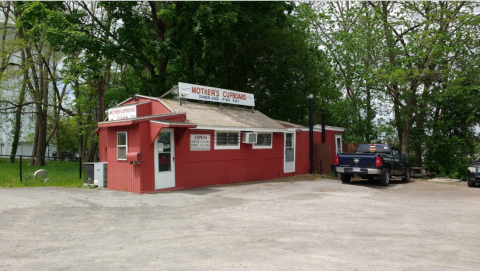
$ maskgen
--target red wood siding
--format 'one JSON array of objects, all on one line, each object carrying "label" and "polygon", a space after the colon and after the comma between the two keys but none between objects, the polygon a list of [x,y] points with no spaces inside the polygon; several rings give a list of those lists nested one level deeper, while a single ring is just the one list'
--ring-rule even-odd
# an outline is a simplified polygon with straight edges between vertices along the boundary
[{"label": "red wood siding", "polygon": [[137,105],[136,111],[137,109],[137,117],[147,116],[152,115],[151,110],[152,112],[151,107],[152,107],[151,103],[144,103],[146,104],[141,104]]},{"label": "red wood siding", "polygon": [[336,163],[335,162],[336,155],[335,142],[335,135],[342,135],[342,142],[343,140],[343,133],[338,131],[328,131],[327,129],[326,134],[326,142],[329,142],[331,145],[331,154],[330,152],[331,158],[330,156],[332,164]]},{"label": "red wood siding", "polygon": [[[296,147],[297,145],[296,155],[295,174],[308,174],[310,170],[310,162],[309,135],[309,131],[302,131],[296,134],[297,142]],[[342,135],[344,132],[327,130],[326,131],[325,141],[329,143],[331,147],[330,152],[330,157],[332,165],[335,163],[336,150],[335,149],[335,135]],[[314,131],[313,138],[314,143],[322,143],[322,133]]]},{"label": "red wood siding", "polygon": [[[310,168],[309,145],[309,131],[295,132],[295,173],[284,173],[284,132],[273,133],[273,149],[253,149],[251,144],[240,143],[240,149],[228,150],[214,150],[215,131],[195,130],[187,128],[174,128],[175,140],[175,173],[176,189],[198,187],[212,185],[264,180],[309,173]],[[104,125],[99,129],[100,147],[100,161],[107,162],[108,175],[107,185],[108,189],[129,191],[137,193],[155,192],[154,138],[158,131],[159,125],[151,125],[149,120],[138,122],[118,123],[119,126]],[[127,132],[128,152],[141,152],[144,160],[138,165],[132,165],[125,161],[117,161],[117,134],[120,130]],[[152,101],[137,107],[138,116],[143,116],[165,114],[171,114],[171,111],[158,101],[139,97],[138,102]],[[211,139],[210,151],[190,151],[190,134],[209,134]],[[326,141],[331,143],[331,153],[332,161],[335,161],[335,134],[342,134],[342,132],[326,130]],[[186,115],[158,117],[162,120],[184,122]],[[314,132],[314,143],[321,143],[321,132]],[[138,101],[131,100],[123,104],[134,104]]]},{"label": "red wood siding", "polygon": [[[284,133],[273,133],[273,149],[253,149],[251,144],[240,143],[240,149],[232,150],[214,150],[215,131],[202,131],[183,128],[175,128],[175,150],[176,188],[191,188],[212,185],[265,180],[294,175],[308,174],[310,169],[309,146],[309,132],[296,132],[295,173],[284,173]],[[101,141],[100,148],[105,149],[103,142],[107,142],[106,160],[101,151],[101,161],[108,161],[108,189],[122,190],[140,193],[155,192],[155,175],[153,142],[150,137],[151,132],[149,121],[133,125],[103,129],[100,132]],[[128,152],[142,152],[143,160],[140,165],[130,165],[127,161],[117,161],[116,137],[118,131],[126,131],[128,139]],[[211,134],[211,151],[190,151],[190,134]],[[331,154],[334,159],[334,133],[327,130],[326,140],[333,145]],[[321,142],[321,133],[314,131],[314,143]]]},{"label": "red wood siding", "polygon": [[[310,170],[310,156],[309,149],[310,151],[309,140],[309,131],[303,131],[296,134],[295,167],[295,174],[298,175],[304,174],[308,174]],[[314,143],[318,136],[319,133],[315,132],[314,131]]]},{"label": "red wood siding", "polygon": [[[243,182],[270,179],[285,176],[283,172],[283,133],[273,133],[273,149],[252,149],[252,145],[240,143],[240,149],[232,150],[214,150],[214,141],[215,135],[214,131],[205,131],[187,130],[181,135],[175,131],[176,137],[175,151],[176,169],[176,183],[177,187],[190,188],[211,185]],[[210,134],[211,138],[211,151],[190,151],[190,134]]]},{"label": "red wood siding", "polygon": [[165,105],[163,105],[160,101],[152,100],[152,115],[168,114],[173,113],[172,111],[168,109]]},{"label": "red wood siding", "polygon": [[[141,116],[154,115],[169,114],[174,113],[170,110],[158,100],[154,100],[136,96],[138,97],[138,101],[136,101],[132,99],[122,104],[123,105],[127,105],[145,102],[149,102],[150,103],[139,105],[143,108],[140,109],[142,110],[140,115],[138,111],[137,112],[137,116]],[[149,113],[147,114],[143,106],[146,105],[146,107],[149,107],[148,111]],[[139,110],[138,106],[137,110]]]},{"label": "red wood siding", "polygon": [[139,166],[130,165],[126,160],[117,160],[117,132],[127,132],[127,151],[130,152],[139,151],[140,148],[139,143],[139,133],[138,124],[134,125],[122,127],[108,128],[107,151],[107,186],[109,189],[130,191],[140,193],[140,185]]}]

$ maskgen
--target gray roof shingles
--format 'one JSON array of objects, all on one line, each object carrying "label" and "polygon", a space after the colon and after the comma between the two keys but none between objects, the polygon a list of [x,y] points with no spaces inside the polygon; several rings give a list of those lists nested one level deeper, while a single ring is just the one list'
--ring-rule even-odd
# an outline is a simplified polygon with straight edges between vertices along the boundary
[{"label": "gray roof shingles", "polygon": [[257,128],[280,129],[284,129],[285,127],[257,110],[252,111],[251,109],[242,108],[225,105],[221,106],[206,104],[196,103],[188,101],[182,101],[182,106],[178,100],[160,99],[161,101],[176,113],[186,113],[187,122],[201,126],[235,127],[244,128]]}]

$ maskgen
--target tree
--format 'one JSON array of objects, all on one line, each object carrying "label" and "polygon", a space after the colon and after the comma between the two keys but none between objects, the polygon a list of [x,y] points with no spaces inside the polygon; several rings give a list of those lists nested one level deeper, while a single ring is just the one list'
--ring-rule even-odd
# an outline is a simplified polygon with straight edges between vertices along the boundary
[{"label": "tree", "polygon": [[[257,107],[273,117],[303,123],[306,115],[305,98],[310,93],[317,95],[328,83],[329,68],[325,56],[309,41],[308,26],[293,14],[294,4],[282,2],[103,2],[95,3],[75,2],[66,4],[31,4],[28,12],[22,15],[22,28],[27,29],[32,38],[40,38],[38,29],[43,29],[45,40],[66,55],[69,62],[73,63],[74,57],[82,68],[81,76],[91,82],[103,76],[107,81],[106,104],[115,104],[108,98],[115,96],[115,103],[135,93],[158,96],[162,94],[180,81],[209,85],[257,94]],[[270,103],[275,103],[278,110],[273,110]],[[110,89],[119,95],[109,95]]]},{"label": "tree", "polygon": [[[471,152],[475,139],[474,127],[478,124],[478,103],[472,102],[472,98],[477,97],[478,83],[478,55],[479,49],[478,34],[478,3],[474,2],[387,2],[333,3],[311,4],[316,7],[316,14],[307,14],[324,45],[324,48],[336,63],[336,71],[340,74],[348,99],[344,102],[343,111],[338,106],[339,118],[346,117],[356,122],[355,111],[368,112],[370,99],[387,106],[387,118],[390,111],[400,146],[403,153],[414,153],[416,165],[423,165],[422,157],[426,157],[427,164],[445,174],[460,172],[460,164],[444,158],[447,154],[452,157],[464,156]],[[353,90],[366,96],[370,93],[371,98],[354,100]],[[371,121],[367,116],[361,125],[366,127]],[[360,113],[366,117],[368,113]],[[356,130],[355,134],[363,134]]]},{"label": "tree", "polygon": [[331,60],[334,70],[335,86],[343,91],[344,101],[339,101],[333,105],[329,113],[332,122],[336,125],[349,127],[346,133],[346,140],[356,142],[370,142],[378,137],[372,123],[378,111],[374,101],[382,98],[373,91],[376,87],[375,82],[371,79],[376,68],[378,48],[373,45],[378,41],[377,25],[373,19],[373,12],[365,3],[347,2],[313,2],[301,10],[301,16],[310,21],[316,32],[317,41]]}]

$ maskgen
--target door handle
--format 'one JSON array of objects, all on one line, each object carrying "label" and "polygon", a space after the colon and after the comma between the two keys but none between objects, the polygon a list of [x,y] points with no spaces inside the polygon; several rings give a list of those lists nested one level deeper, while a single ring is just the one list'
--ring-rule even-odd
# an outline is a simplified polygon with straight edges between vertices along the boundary
[{"label": "door handle", "polygon": [[172,157],[173,161],[175,161],[175,159],[176,158]]}]

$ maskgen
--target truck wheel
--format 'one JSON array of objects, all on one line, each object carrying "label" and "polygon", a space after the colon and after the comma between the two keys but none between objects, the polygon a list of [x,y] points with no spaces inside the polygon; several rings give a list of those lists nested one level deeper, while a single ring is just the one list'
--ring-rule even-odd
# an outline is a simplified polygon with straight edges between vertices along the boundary
[{"label": "truck wheel", "polygon": [[411,169],[409,168],[408,168],[405,170],[405,174],[403,179],[401,179],[405,182],[409,182],[410,180],[411,173]]},{"label": "truck wheel", "polygon": [[351,179],[351,175],[347,174],[341,174],[341,179],[342,183],[349,183]]},{"label": "truck wheel", "polygon": [[475,182],[468,180],[467,183],[468,187],[475,187]]},{"label": "truck wheel", "polygon": [[388,186],[390,181],[390,170],[388,169],[386,169],[384,173],[380,176],[380,185],[384,186]]}]

